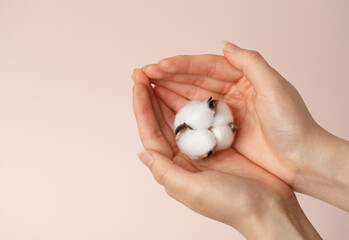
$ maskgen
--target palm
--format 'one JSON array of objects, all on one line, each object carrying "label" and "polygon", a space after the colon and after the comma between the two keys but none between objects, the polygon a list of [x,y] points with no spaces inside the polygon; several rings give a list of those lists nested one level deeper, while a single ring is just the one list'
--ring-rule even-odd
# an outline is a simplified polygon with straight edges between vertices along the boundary
[{"label": "palm", "polygon": [[216,99],[221,100],[228,104],[233,111],[236,125],[240,126],[242,130],[238,132],[233,145],[236,150],[241,153],[249,159],[278,176],[283,176],[286,178],[291,178],[279,160],[279,156],[275,154],[263,131],[256,109],[257,108],[256,93],[253,87],[243,74],[228,63],[223,56],[205,55],[201,56],[180,56],[172,58],[166,64],[162,63],[155,65],[151,65],[146,68],[145,72],[158,87],[154,88],[157,95],[163,101],[173,110],[177,111],[189,100],[201,100],[211,96]]},{"label": "palm", "polygon": [[[243,157],[240,153],[244,153],[245,156],[254,160],[257,164],[267,166],[265,165],[275,166],[275,157],[271,153],[262,158],[260,153],[263,152],[269,151],[269,148],[262,133],[260,124],[256,113],[255,96],[255,91],[251,84],[247,81],[245,77],[243,77],[232,83],[231,86],[221,93],[221,96],[217,96],[217,93],[210,91],[205,95],[201,97],[199,95],[195,96],[187,95],[190,100],[201,100],[213,95],[219,100],[224,101],[233,110],[235,122],[243,130],[238,133],[234,142],[234,149],[232,148],[218,152],[208,160],[202,161],[194,161],[179,152],[176,147],[172,150],[175,154],[174,160],[187,166],[191,166],[191,169],[195,171],[214,170],[222,172],[229,172],[236,163],[232,160],[236,157]],[[165,101],[176,102],[175,96],[168,94],[169,98]],[[169,116],[170,120],[174,118],[174,116]],[[169,122],[170,126],[173,126],[173,122]],[[159,82],[156,82],[160,85],[166,85]],[[192,89],[197,87],[195,86],[190,86]],[[178,109],[182,106],[181,105],[177,105]],[[185,99],[181,101],[185,104]],[[251,146],[253,146],[253,151],[251,151]],[[238,153],[235,149],[240,150]],[[163,91],[158,89],[157,89],[157,91]],[[194,90],[188,90],[193,92]]]},{"label": "palm", "polygon": [[[253,163],[232,148],[217,152],[214,156],[203,160],[193,160],[180,153],[176,145],[173,128],[173,123],[175,112],[168,107],[162,100],[154,95],[148,78],[138,70],[135,82],[140,84],[135,84],[134,95],[134,110],[137,121],[141,139],[145,149],[154,150],[161,153],[174,163],[192,174],[185,187],[191,191],[187,195],[193,195],[193,191],[198,193],[194,194],[206,197],[200,200],[210,204],[219,202],[221,196],[228,198],[229,205],[222,207],[236,211],[240,211],[242,215],[253,210],[250,208],[261,208],[265,207],[262,200],[263,196],[285,197],[294,196],[289,187],[278,179]],[[249,114],[246,108],[239,107],[239,101],[231,101],[227,103],[234,109],[238,109],[237,122],[249,122],[241,120]],[[215,213],[207,210],[195,207],[189,200],[178,199],[193,209],[209,217],[215,218]],[[187,99],[180,99],[177,103],[179,107],[186,103]],[[216,219],[226,223],[227,219]],[[234,199],[234,205],[230,200]],[[240,139],[245,135],[241,135]]]}]

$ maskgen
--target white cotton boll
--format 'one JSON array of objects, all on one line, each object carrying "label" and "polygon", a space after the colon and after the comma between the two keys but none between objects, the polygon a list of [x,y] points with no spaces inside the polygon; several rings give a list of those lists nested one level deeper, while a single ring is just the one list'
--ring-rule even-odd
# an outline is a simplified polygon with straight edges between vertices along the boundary
[{"label": "white cotton boll", "polygon": [[218,151],[226,149],[230,147],[231,147],[232,144],[234,140],[234,134],[230,126],[228,125],[224,125],[220,126],[213,127],[210,129],[213,134],[214,134],[216,141],[216,149],[214,150]]},{"label": "white cotton boll", "polygon": [[207,101],[191,101],[182,108],[176,115],[174,123],[176,129],[180,124],[187,123],[191,128],[196,129],[208,129],[212,124],[214,116],[214,111],[208,107],[208,105]]},{"label": "white cotton boll", "polygon": [[203,157],[206,157],[209,152],[214,149],[214,148],[216,144],[216,139],[213,134],[212,132],[207,129],[193,130],[188,129],[182,133],[177,141],[177,145],[182,153],[193,159],[199,159]]},{"label": "white cotton boll", "polygon": [[231,111],[228,105],[222,102],[209,98],[208,100],[202,101],[193,101],[184,106],[176,115],[174,123],[175,127],[176,142],[178,147],[182,153],[193,159],[199,159],[211,156],[217,151],[223,150],[231,147],[234,140],[235,132],[239,128],[233,124],[234,119]]},{"label": "white cotton boll", "polygon": [[219,101],[216,107],[216,113],[214,117],[213,126],[227,125],[231,123],[233,123],[234,119],[231,110],[228,105],[223,102]]}]

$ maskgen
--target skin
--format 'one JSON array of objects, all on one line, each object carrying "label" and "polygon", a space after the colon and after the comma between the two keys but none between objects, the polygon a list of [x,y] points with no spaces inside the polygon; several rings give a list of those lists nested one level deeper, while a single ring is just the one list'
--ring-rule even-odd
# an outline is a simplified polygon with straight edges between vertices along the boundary
[{"label": "skin", "polygon": [[[159,184],[163,185],[167,193],[172,197],[198,213],[229,225],[237,229],[248,239],[281,239],[286,237],[290,239],[321,239],[302,211],[292,190],[287,184],[254,163],[232,148],[218,152],[212,157],[198,161],[192,160],[180,153],[175,143],[173,124],[175,112],[170,108],[158,97],[154,93],[149,79],[142,70],[136,69],[133,74],[134,83],[133,94],[133,106],[141,140],[146,151],[140,153],[139,157],[149,168],[155,179]],[[181,97],[175,105],[179,108],[189,101]]]},{"label": "skin", "polygon": [[158,64],[148,65],[142,69],[156,86],[154,90],[157,97],[176,113],[187,100],[201,100],[211,96],[228,104],[234,113],[235,124],[241,127],[233,144],[233,148],[240,154],[284,181],[296,191],[318,198],[349,212],[349,142],[332,135],[318,125],[309,112],[299,93],[290,83],[268,64],[258,52],[240,48],[228,42],[223,51],[225,56],[209,55],[181,55],[161,60]]}]

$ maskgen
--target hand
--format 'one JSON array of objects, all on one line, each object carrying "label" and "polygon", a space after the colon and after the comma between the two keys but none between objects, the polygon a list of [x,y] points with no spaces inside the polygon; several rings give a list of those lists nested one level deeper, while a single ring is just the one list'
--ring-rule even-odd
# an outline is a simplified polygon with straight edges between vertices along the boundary
[{"label": "hand", "polygon": [[[192,160],[180,153],[176,145],[173,130],[174,112],[155,96],[149,80],[140,69],[135,69],[133,76],[134,81],[133,98],[134,111],[136,118],[141,140],[146,151],[140,154],[140,158],[149,168],[157,182],[164,186],[169,195],[198,213],[232,226],[242,233],[248,239],[261,238],[265,239],[280,236],[285,236],[303,239],[307,238],[316,239],[321,239],[300,208],[293,192],[286,184],[253,163],[231,148],[217,153],[212,157],[202,160]],[[182,106],[188,101],[182,98],[177,107]]]},{"label": "hand", "polygon": [[[157,64],[148,65],[143,69],[146,74],[157,87],[154,91],[164,103],[176,112],[186,100],[200,100],[210,97],[226,102],[231,108],[236,120],[235,124],[241,127],[232,146],[240,153],[255,163],[282,179],[296,190],[329,202],[344,209],[349,210],[349,201],[343,201],[343,198],[349,200],[349,182],[346,177],[349,172],[349,161],[348,144],[326,132],[313,119],[296,89],[264,60],[260,53],[239,48],[229,43],[224,51],[225,57],[213,55],[183,56],[178,56],[162,60]],[[344,155],[339,158],[336,165],[333,158],[339,151]],[[328,194],[329,190],[334,194]]]}]

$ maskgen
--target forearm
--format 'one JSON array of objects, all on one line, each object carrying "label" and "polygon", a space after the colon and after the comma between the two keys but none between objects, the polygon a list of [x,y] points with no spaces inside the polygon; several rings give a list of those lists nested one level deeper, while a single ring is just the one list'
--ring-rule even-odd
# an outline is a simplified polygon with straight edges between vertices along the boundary
[{"label": "forearm", "polygon": [[313,240],[322,239],[310,222],[300,207],[296,199],[282,203],[278,204],[272,208],[260,215],[254,216],[249,222],[251,223],[242,228],[240,232],[249,240],[253,240],[255,239],[262,240],[287,239],[294,240],[300,240],[311,239]]},{"label": "forearm", "polygon": [[308,163],[300,171],[297,177],[299,179],[296,185],[295,190],[322,200],[347,211],[349,211],[349,142],[333,135],[322,129],[320,129],[314,136],[315,141],[313,145]]}]

